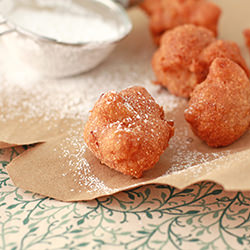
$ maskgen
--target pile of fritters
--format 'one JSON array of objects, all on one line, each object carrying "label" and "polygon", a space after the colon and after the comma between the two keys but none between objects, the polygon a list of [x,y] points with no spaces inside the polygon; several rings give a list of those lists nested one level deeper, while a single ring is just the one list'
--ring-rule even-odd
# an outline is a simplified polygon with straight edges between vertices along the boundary
[{"label": "pile of fritters", "polygon": [[[185,112],[185,119],[189,122],[194,133],[207,143],[210,146],[215,147],[226,146],[232,143],[236,140],[248,130],[250,123],[250,93],[249,70],[237,44],[232,42],[215,39],[211,31],[205,28],[189,24],[175,28],[170,31],[166,31],[162,38],[160,46],[153,56],[152,65],[157,79],[156,83],[168,88],[169,92],[178,96],[190,98],[189,103],[189,107]],[[247,36],[247,31],[244,35]]]},{"label": "pile of fritters", "polygon": [[[152,66],[157,79],[156,83],[165,87],[174,95],[190,98],[187,108],[184,113],[186,121],[190,124],[193,132],[210,146],[215,147],[227,146],[239,138],[250,128],[250,91],[249,70],[237,44],[232,42],[215,39],[217,32],[217,26],[221,11],[217,6],[204,0],[145,0],[141,6],[148,14],[150,18],[150,28],[156,43],[161,45],[153,55]],[[90,149],[101,162],[118,171],[137,178],[141,177],[143,172],[153,167],[166,148],[174,132],[173,122],[165,121],[163,109],[159,106],[145,89],[141,87],[132,87],[118,92],[111,91],[101,96],[92,110],[84,131],[84,139]],[[250,51],[250,30],[245,30],[244,35]]]},{"label": "pile of fritters", "polygon": [[155,53],[152,60],[152,66],[157,79],[156,83],[168,88],[171,93],[178,96],[189,97],[196,86],[198,84],[205,80],[209,71],[209,68],[214,59],[218,57],[229,58],[241,66],[245,71],[248,76],[249,74],[248,68],[245,61],[241,55],[240,49],[236,43],[227,41],[217,40],[213,36],[212,32],[205,28],[192,25],[183,25],[165,33],[162,38],[160,47],[158,49]]}]

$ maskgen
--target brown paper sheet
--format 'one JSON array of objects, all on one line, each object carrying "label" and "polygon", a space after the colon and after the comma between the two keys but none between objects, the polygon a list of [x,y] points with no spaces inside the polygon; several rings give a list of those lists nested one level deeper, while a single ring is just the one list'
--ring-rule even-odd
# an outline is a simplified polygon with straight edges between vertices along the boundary
[{"label": "brown paper sheet", "polygon": [[[34,143],[39,143],[13,160],[7,167],[8,172],[14,184],[21,188],[64,201],[87,200],[102,196],[111,194],[134,187],[151,183],[169,184],[179,188],[183,188],[193,183],[203,180],[212,180],[222,185],[228,190],[250,190],[250,183],[248,179],[250,175],[250,131],[229,147],[217,149],[211,148],[194,136],[183,116],[183,111],[188,103],[183,99],[171,96],[167,91],[151,84],[150,79],[154,79],[150,66],[150,59],[155,48],[154,47],[147,29],[147,18],[138,9],[130,11],[135,28],[131,35],[120,44],[107,62],[95,70],[84,75],[71,79],[52,81],[48,83],[36,83],[37,92],[31,87],[21,87],[17,84],[13,83],[12,89],[21,88],[17,92],[22,92],[22,98],[15,96],[14,105],[11,99],[11,90],[8,94],[9,84],[0,89],[1,102],[0,137],[0,147],[5,147],[9,145],[18,145]],[[155,98],[158,103],[164,106],[167,118],[175,121],[175,136],[170,140],[170,145],[154,168],[144,173],[143,178],[135,179],[121,174],[101,164],[87,148],[83,140],[83,130],[87,115],[97,98],[101,93],[111,89],[119,90],[135,84],[145,86]],[[250,19],[247,14],[238,23],[226,13],[221,22],[221,37],[237,41],[243,47],[243,41],[240,35],[242,29],[250,25]],[[235,0],[223,0],[219,4],[223,5],[224,12],[231,13]],[[250,3],[242,0],[246,6],[237,5],[238,18],[250,4]],[[40,98],[36,97],[41,95],[46,89],[46,94]],[[243,53],[247,57],[245,47]],[[66,103],[71,105],[62,106]],[[6,73],[6,78],[10,77]]]}]

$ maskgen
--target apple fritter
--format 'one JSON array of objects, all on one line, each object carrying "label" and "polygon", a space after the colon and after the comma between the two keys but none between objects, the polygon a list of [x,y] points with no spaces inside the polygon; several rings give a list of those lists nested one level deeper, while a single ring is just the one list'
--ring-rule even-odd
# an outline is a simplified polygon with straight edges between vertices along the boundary
[{"label": "apple fritter", "polygon": [[170,139],[174,133],[173,123],[165,120],[163,110],[143,87],[132,87],[118,92],[110,91],[100,97],[90,114],[89,119],[85,126],[84,133],[84,138],[86,143],[89,148],[101,162],[114,169],[125,174],[138,178],[142,176],[143,171],[150,169],[155,165],[161,155],[167,147]]},{"label": "apple fritter", "polygon": [[185,111],[185,117],[188,123],[189,122],[194,133],[209,145],[209,146],[216,147],[226,146],[231,144],[239,138],[248,130],[250,123],[250,82],[244,70],[237,64],[226,58],[216,58],[213,62],[206,80],[196,87],[191,96],[189,102],[189,106]]}]

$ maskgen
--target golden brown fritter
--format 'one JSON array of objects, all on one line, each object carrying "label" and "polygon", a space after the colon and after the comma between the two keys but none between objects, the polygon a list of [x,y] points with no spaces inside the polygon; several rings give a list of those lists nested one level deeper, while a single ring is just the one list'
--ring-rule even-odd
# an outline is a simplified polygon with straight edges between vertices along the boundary
[{"label": "golden brown fritter", "polygon": [[246,31],[245,29],[243,33],[245,38],[245,39],[247,47],[248,47],[250,53],[250,29],[246,29]]},{"label": "golden brown fritter", "polygon": [[184,25],[167,32],[163,35],[160,48],[156,51],[152,61],[152,66],[157,79],[157,83],[167,87],[170,92],[178,96],[189,97],[195,86],[206,78],[207,71],[204,71],[204,65],[199,59],[200,55],[205,48],[215,40],[212,32],[204,28],[191,25]]},{"label": "golden brown fritter", "polygon": [[215,39],[210,31],[204,28],[191,25],[183,25],[165,33],[162,38],[161,45],[159,49],[155,53],[152,60],[152,66],[157,79],[156,83],[165,86],[173,94],[184,97],[189,97],[196,85],[205,80],[209,70],[209,68],[213,60],[218,57],[225,57],[230,59],[239,64],[246,72],[249,76],[249,72],[245,61],[241,55],[240,49],[236,43],[225,41]]},{"label": "golden brown fritter", "polygon": [[150,18],[150,29],[156,44],[159,45],[162,34],[166,31],[174,28],[181,25],[186,24],[192,24],[204,27],[211,30],[216,36],[217,32],[217,26],[218,22],[221,12],[220,8],[214,4],[205,0],[146,0],[140,5],[146,12]]},{"label": "golden brown fritter", "polygon": [[174,132],[173,123],[165,121],[163,110],[143,87],[132,87],[118,92],[111,91],[101,96],[95,105],[86,124],[84,132],[84,138],[86,143],[90,149],[101,162],[114,169],[125,174],[138,178],[142,176],[143,171],[147,170],[153,167],[159,159],[160,156],[164,151],[168,145],[168,143]]},{"label": "golden brown fritter", "polygon": [[249,127],[250,121],[250,83],[246,74],[240,66],[227,58],[216,58],[213,62],[206,80],[202,84],[198,85],[191,95],[191,99],[189,101],[189,106],[185,111],[185,117],[188,123],[189,122],[194,133],[210,146],[215,147],[226,146],[232,143],[244,134]]}]

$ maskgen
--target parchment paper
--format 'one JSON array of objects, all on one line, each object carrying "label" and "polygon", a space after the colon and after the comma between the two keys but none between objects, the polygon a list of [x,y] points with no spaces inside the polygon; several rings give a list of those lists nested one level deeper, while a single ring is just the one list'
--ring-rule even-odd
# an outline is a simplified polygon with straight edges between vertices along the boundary
[{"label": "parchment paper", "polygon": [[[0,137],[0,148],[5,146],[38,143],[16,158],[8,165],[7,170],[14,184],[21,188],[64,201],[87,200],[102,196],[111,194],[134,187],[151,183],[169,184],[179,188],[183,188],[193,183],[203,180],[212,180],[222,185],[228,190],[250,190],[250,131],[229,147],[217,149],[211,148],[194,136],[188,125],[184,120],[183,111],[187,105],[186,100],[172,96],[165,90],[150,83],[154,78],[151,68],[150,62],[152,54],[155,49],[148,31],[146,16],[138,8],[129,12],[134,24],[134,29],[131,35],[122,42],[108,60],[98,68],[84,75],[69,79],[59,80],[53,80],[30,79],[23,73],[20,85],[20,74],[14,74],[13,62],[3,62],[3,72],[8,83],[3,83],[0,89],[1,102]],[[144,173],[143,178],[135,179],[121,174],[101,164],[86,147],[82,136],[87,114],[100,94],[111,89],[119,90],[132,85],[143,85],[165,109],[167,118],[175,121],[175,135],[171,140],[170,145],[154,168]],[[223,8],[223,15],[220,27],[220,36],[226,39],[239,42],[245,57],[248,57],[241,34],[242,30],[250,24],[250,18],[246,10],[250,8],[250,2],[245,0],[238,1],[232,0],[224,0],[218,2]],[[17,94],[22,92],[22,98]],[[30,85],[25,83],[29,81]]]}]

